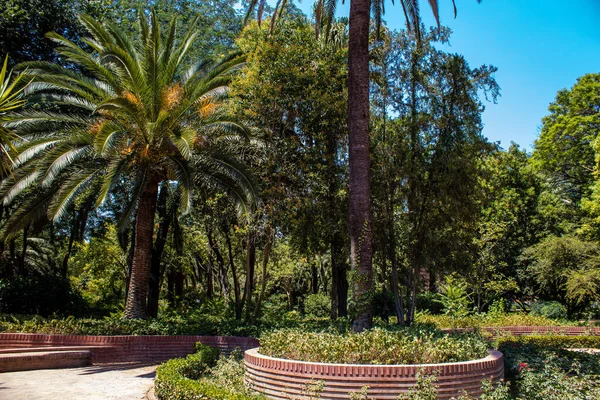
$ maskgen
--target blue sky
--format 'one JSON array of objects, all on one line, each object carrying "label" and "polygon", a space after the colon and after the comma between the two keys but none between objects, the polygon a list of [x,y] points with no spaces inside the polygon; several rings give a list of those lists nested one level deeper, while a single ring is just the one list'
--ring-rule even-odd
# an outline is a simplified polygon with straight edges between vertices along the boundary
[{"label": "blue sky", "polygon": [[[450,51],[463,54],[473,68],[482,64],[492,64],[499,68],[495,76],[501,88],[501,96],[496,104],[487,103],[483,119],[485,125],[483,134],[491,141],[499,141],[504,149],[513,141],[530,151],[538,134],[542,116],[547,115],[547,109],[559,89],[571,87],[578,77],[587,73],[600,72],[600,0],[483,0],[480,5],[474,0],[456,0],[459,15],[454,19],[451,0],[439,0],[441,22],[453,30]],[[405,26],[401,8],[397,3],[394,7],[388,0],[384,18],[390,27],[399,29]],[[421,0],[423,20],[427,26],[435,24],[427,1]],[[310,15],[313,1],[304,0],[298,6]],[[346,0],[346,4],[339,7],[339,16],[348,14],[350,0]]]}]

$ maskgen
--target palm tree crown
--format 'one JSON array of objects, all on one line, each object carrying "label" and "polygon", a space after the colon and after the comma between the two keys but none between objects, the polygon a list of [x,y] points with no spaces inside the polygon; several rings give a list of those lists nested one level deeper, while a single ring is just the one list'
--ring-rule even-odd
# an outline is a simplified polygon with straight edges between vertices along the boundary
[{"label": "palm tree crown", "polygon": [[166,181],[176,181],[184,212],[191,207],[191,190],[195,183],[211,189],[226,189],[240,205],[251,204],[256,199],[254,187],[237,153],[251,142],[248,130],[225,115],[220,107],[231,75],[241,63],[241,57],[232,56],[217,64],[197,63],[184,70],[187,54],[197,37],[197,32],[192,28],[177,40],[176,21],[172,21],[166,33],[161,31],[156,14],[152,12],[150,21],[140,11],[138,38],[134,40],[114,24],[100,24],[87,15],[79,18],[91,36],[82,40],[90,50],[85,50],[58,34],[47,35],[59,44],[58,53],[67,61],[79,67],[82,72],[45,62],[27,62],[26,76],[35,80],[26,91],[29,100],[43,104],[44,111],[29,111],[13,115],[7,125],[27,141],[18,147],[19,154],[15,160],[14,176],[5,180],[0,187],[6,204],[27,189],[35,186],[37,195],[32,197],[8,224],[7,229],[17,229],[45,212],[51,221],[61,218],[79,196],[94,196],[96,205],[100,205],[117,185],[128,182],[130,198],[120,225],[124,226],[134,218],[136,222],[131,282],[125,313],[126,317],[145,317],[148,257],[151,252],[154,214],[159,183]]}]

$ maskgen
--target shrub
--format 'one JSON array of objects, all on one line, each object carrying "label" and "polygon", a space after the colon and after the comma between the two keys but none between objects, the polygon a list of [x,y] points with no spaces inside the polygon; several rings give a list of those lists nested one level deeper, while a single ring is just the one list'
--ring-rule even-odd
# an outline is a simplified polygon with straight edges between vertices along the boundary
[{"label": "shrub", "polygon": [[567,310],[565,306],[558,302],[554,301],[545,302],[543,301],[534,302],[531,306],[531,314],[537,316],[541,316],[552,319],[567,319]]},{"label": "shrub", "polygon": [[410,364],[464,361],[482,358],[488,354],[488,343],[480,335],[472,334],[449,335],[437,330],[414,328],[392,331],[375,328],[361,333],[336,334],[330,333],[314,333],[297,330],[279,330],[262,336],[260,352],[269,356],[304,361],[334,363],[365,364]]},{"label": "shrub", "polygon": [[597,355],[570,351],[563,348],[572,346],[589,345],[596,345],[599,340],[589,337],[538,336],[507,339],[500,340],[499,350],[505,355],[505,366],[506,376],[512,379],[519,399],[547,399],[552,400],[600,398],[599,378],[600,374],[600,363]]},{"label": "shrub", "polygon": [[552,335],[527,335],[529,336],[511,337],[507,337],[496,339],[497,347],[502,347],[508,345],[521,345],[526,344],[541,347],[564,349],[575,348],[600,348],[600,336],[574,336]]},{"label": "shrub", "polygon": [[330,315],[331,307],[331,300],[329,296],[325,294],[321,293],[311,294],[306,297],[304,304],[305,314],[317,317],[327,317]]},{"label": "shrub", "polygon": [[86,312],[87,306],[80,293],[75,290],[67,279],[51,275],[34,275],[26,277],[19,277],[9,280],[0,280],[0,313],[29,314],[35,314],[47,317],[53,314],[74,315],[80,315]]},{"label": "shrub", "polygon": [[198,352],[183,358],[170,360],[157,368],[155,383],[155,395],[160,400],[198,400],[202,399],[223,400],[256,400],[263,398],[236,387],[229,385],[228,381],[223,381],[223,374],[218,377],[222,380],[212,378],[210,374],[215,368],[219,369],[218,355],[218,350],[204,345],[197,345]]}]

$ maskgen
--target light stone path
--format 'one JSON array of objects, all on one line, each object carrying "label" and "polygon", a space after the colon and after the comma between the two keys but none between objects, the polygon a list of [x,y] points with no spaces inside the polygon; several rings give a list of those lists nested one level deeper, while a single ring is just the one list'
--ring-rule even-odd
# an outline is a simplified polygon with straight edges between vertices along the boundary
[{"label": "light stone path", "polygon": [[145,366],[125,364],[117,365],[98,365],[80,368],[40,370],[30,371],[0,373],[0,400],[139,400],[153,398],[149,392],[153,386],[156,366]]}]

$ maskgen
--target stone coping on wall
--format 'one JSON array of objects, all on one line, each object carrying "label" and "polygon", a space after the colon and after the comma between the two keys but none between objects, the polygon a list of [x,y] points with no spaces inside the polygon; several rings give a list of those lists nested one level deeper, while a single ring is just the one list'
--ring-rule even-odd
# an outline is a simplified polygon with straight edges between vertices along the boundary
[{"label": "stone coping on wall", "polygon": [[416,374],[421,373],[426,375],[437,374],[438,399],[446,399],[466,393],[476,396],[481,394],[481,383],[483,379],[502,380],[504,375],[504,361],[502,353],[491,349],[487,357],[481,359],[462,362],[431,364],[397,365],[371,365],[318,363],[275,358],[263,355],[255,348],[246,351],[244,359],[247,370],[246,381],[253,389],[274,399],[307,398],[307,389],[311,383],[322,381],[324,386],[318,397],[325,400],[332,399],[350,399],[350,393],[358,393],[363,386],[368,386],[368,397],[375,399],[396,399],[400,393],[405,393],[416,384]]}]

